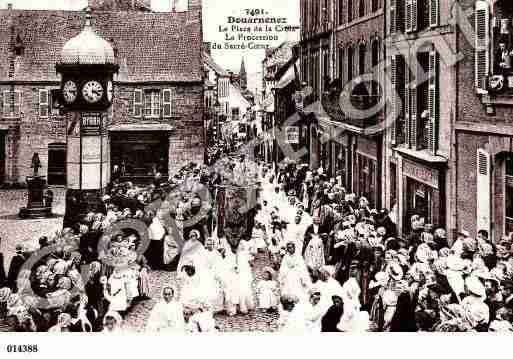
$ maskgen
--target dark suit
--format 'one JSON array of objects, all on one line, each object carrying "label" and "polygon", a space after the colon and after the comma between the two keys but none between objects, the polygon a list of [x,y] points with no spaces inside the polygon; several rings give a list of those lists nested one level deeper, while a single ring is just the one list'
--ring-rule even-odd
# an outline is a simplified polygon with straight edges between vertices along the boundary
[{"label": "dark suit", "polygon": [[0,253],[0,288],[6,286],[7,284],[7,279],[5,271],[3,253]]},{"label": "dark suit", "polygon": [[13,257],[9,268],[7,280],[7,284],[10,289],[14,292],[18,291],[17,290],[17,279],[20,271],[22,267],[26,260],[24,256],[20,254],[17,254],[17,255]]}]

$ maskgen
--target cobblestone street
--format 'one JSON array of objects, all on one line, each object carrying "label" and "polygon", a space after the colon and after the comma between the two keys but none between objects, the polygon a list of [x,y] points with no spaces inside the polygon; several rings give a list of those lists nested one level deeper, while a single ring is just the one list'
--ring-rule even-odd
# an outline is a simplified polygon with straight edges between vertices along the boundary
[{"label": "cobblestone street", "polygon": [[[65,191],[61,188],[52,188],[55,194],[54,209],[54,218],[38,220],[21,220],[17,218],[18,209],[26,204],[26,190],[0,190],[0,236],[2,240],[0,247],[0,251],[4,253],[6,270],[15,251],[16,244],[25,241],[33,241],[44,235],[50,235],[61,228],[64,211],[64,199]],[[150,277],[151,295],[152,299],[135,304],[126,319],[126,324],[129,329],[136,331],[143,331],[151,310],[159,298],[164,285],[176,285],[176,276],[174,272],[156,271],[151,273]],[[238,315],[231,317],[224,315],[216,315],[216,321],[218,326],[222,332],[271,331],[276,330],[277,320],[277,315],[257,311],[244,315]],[[255,279],[260,279],[262,269],[269,263],[264,253],[257,255],[254,266]]]}]

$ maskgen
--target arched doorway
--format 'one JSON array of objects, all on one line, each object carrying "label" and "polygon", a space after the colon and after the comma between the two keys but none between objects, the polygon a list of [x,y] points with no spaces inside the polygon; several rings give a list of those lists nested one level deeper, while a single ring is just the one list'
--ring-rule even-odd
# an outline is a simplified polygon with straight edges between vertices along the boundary
[{"label": "arched doorway", "polygon": [[49,185],[66,185],[66,143],[52,143],[48,145],[48,168],[47,177]]}]

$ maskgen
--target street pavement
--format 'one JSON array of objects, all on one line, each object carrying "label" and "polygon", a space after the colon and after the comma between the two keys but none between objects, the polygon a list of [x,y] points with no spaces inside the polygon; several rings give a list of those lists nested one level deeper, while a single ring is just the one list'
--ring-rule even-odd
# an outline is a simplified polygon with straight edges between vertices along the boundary
[{"label": "street pavement", "polygon": [[[43,235],[50,236],[57,230],[61,229],[64,210],[65,189],[61,188],[51,188],[54,192],[54,217],[40,220],[21,220],[17,218],[18,209],[26,205],[27,197],[26,190],[0,190],[0,237],[2,241],[0,245],[0,252],[4,253],[6,271],[14,254],[16,244],[28,241],[35,241]],[[163,286],[168,285],[176,286],[176,272],[154,271],[150,273],[150,295],[151,299],[135,304],[127,316],[125,324],[128,329],[140,332],[144,330],[146,322],[151,310],[160,296]],[[258,310],[245,315],[238,315],[231,317],[224,315],[216,315],[216,323],[221,332],[246,332],[250,331],[267,332],[275,331],[277,327],[277,314],[270,314]],[[262,269],[269,264],[269,257],[263,253],[259,253],[255,259],[253,267],[255,278],[255,282],[262,277]]]}]

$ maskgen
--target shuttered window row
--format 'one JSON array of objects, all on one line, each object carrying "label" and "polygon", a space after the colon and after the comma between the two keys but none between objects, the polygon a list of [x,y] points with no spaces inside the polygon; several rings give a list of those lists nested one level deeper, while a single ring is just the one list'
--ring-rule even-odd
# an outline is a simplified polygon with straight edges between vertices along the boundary
[{"label": "shuttered window row", "polygon": [[129,112],[135,117],[156,117],[172,117],[174,107],[173,103],[173,96],[172,89],[152,90],[143,91],[142,89],[135,89],[131,98]]},{"label": "shuttered window row", "polygon": [[398,32],[415,32],[420,30],[424,30],[427,25],[431,28],[439,26],[440,20],[440,0],[390,0],[389,13],[389,30],[391,34]]}]

